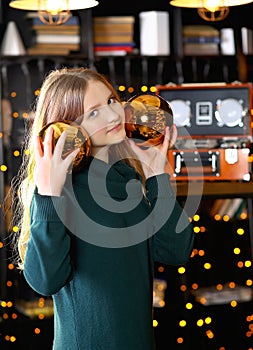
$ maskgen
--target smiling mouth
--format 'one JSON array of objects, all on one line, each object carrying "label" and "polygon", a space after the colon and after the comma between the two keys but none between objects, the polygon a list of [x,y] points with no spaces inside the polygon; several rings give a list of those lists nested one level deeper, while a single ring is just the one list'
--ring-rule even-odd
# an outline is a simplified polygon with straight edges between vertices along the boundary
[{"label": "smiling mouth", "polygon": [[107,133],[113,132],[116,131],[114,132],[121,130],[122,126],[122,124],[120,123],[114,126],[114,127],[107,131]]}]

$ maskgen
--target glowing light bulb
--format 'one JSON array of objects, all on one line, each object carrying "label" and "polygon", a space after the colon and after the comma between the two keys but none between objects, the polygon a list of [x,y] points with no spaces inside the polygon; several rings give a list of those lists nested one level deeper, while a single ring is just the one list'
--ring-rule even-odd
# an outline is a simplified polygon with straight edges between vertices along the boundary
[{"label": "glowing light bulb", "polygon": [[39,2],[39,6],[41,10],[45,10],[49,12],[53,15],[57,15],[60,12],[64,10],[68,9],[68,1],[66,0],[53,0],[55,1],[47,0],[40,0]]},{"label": "glowing light bulb", "polygon": [[222,5],[220,2],[220,0],[204,0],[203,3],[203,7],[209,11],[212,12],[218,11]]}]

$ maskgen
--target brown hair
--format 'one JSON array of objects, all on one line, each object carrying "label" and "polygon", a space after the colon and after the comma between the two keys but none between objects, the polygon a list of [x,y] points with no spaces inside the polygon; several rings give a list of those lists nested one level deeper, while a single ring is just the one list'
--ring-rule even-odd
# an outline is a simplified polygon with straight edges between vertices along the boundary
[{"label": "brown hair", "polygon": [[[30,205],[35,188],[34,177],[33,175],[35,163],[32,144],[34,135],[38,135],[39,131],[46,125],[51,122],[65,120],[74,121],[84,113],[84,98],[88,85],[90,81],[99,81],[106,85],[112,92],[113,96],[119,101],[121,100],[116,91],[106,78],[101,74],[93,70],[86,68],[62,68],[62,69],[51,71],[43,82],[36,104],[34,118],[26,133],[23,154],[23,160],[17,176],[12,180],[12,197],[16,199],[13,201],[14,213],[13,221],[18,229],[18,234],[15,238],[15,245],[18,249],[17,259],[20,268],[23,268],[23,264],[25,255],[27,242],[30,234]],[[124,159],[141,175],[144,184],[145,177],[140,163],[128,144],[125,141],[113,146],[113,151],[116,152],[118,159]]]}]

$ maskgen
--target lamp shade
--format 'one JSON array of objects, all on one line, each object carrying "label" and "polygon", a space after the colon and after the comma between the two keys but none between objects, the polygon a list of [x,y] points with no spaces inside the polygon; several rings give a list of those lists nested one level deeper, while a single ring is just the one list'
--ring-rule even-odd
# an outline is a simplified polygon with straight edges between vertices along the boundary
[{"label": "lamp shade", "polygon": [[215,7],[228,7],[241,5],[248,4],[252,2],[252,0],[218,0],[214,1],[208,0],[172,0],[171,2],[170,0],[170,5],[179,7],[192,8],[207,8],[214,4],[215,2]]},{"label": "lamp shade", "polygon": [[66,1],[54,0],[43,1],[37,0],[38,1],[30,0],[14,0],[9,3],[10,8],[11,7],[17,9],[32,11],[37,11],[41,10],[45,11],[50,10],[51,6],[53,8],[60,7],[62,11],[70,10],[70,11],[74,10],[85,9],[94,7],[98,5],[98,1],[94,0],[70,0]]}]

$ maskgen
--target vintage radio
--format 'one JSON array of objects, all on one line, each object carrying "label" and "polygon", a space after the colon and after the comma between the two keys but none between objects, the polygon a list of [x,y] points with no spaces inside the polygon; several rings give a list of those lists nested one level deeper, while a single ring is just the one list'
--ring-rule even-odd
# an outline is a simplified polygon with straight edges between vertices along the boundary
[{"label": "vintage radio", "polygon": [[230,84],[223,83],[197,84],[188,84],[178,85],[170,84],[157,86],[157,94],[164,98],[170,105],[172,109],[175,123],[178,131],[178,138],[176,142],[174,150],[169,150],[168,154],[169,164],[167,169],[174,179],[179,180],[195,179],[218,180],[239,180],[250,181],[249,155],[252,138],[252,83],[241,83],[237,82]]},{"label": "vintage radio", "polygon": [[239,149],[233,148],[219,149],[199,149],[194,151],[192,150],[169,150],[168,155],[168,159],[167,172],[171,175],[171,179],[178,180],[187,180],[192,179],[199,180],[203,180],[203,179],[212,181],[223,180],[235,180],[250,181],[250,171],[248,159],[249,155],[249,149],[245,148]]},{"label": "vintage radio", "polygon": [[235,83],[231,84],[219,83],[209,84],[190,84],[176,85],[170,84],[157,86],[157,93],[162,97],[169,102],[173,111],[175,124],[177,125],[179,137],[184,136],[211,138],[221,138],[229,136],[236,136],[242,138],[252,135],[251,125],[252,95],[252,83]]}]

